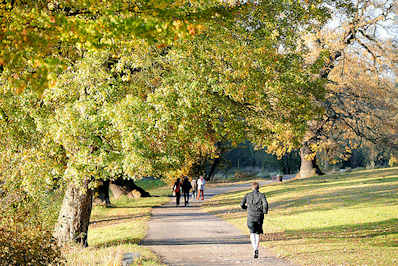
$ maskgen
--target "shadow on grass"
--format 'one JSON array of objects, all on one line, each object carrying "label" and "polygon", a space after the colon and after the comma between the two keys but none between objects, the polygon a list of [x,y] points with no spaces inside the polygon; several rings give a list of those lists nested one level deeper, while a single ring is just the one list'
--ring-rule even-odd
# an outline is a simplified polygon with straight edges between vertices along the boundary
[{"label": "shadow on grass", "polygon": [[[322,189],[329,189],[359,185],[387,183],[392,182],[397,182],[398,180],[397,172],[396,168],[394,171],[388,171],[391,175],[396,174],[393,176],[389,176],[384,171],[382,175],[386,175],[389,177],[381,177],[374,179],[375,178],[374,174],[365,176],[357,174],[347,174],[343,176],[320,176],[309,178],[310,179],[294,180],[286,184],[283,188],[266,192],[266,195],[270,197],[286,193],[293,192],[297,193],[298,192],[311,190]],[[362,178],[358,180],[347,181],[351,179],[355,179],[355,176]],[[367,178],[372,178],[368,180]]]},{"label": "shadow on grass", "polygon": [[90,225],[97,225],[101,223],[107,223],[111,222],[122,221],[127,220],[140,218],[147,217],[150,215],[148,214],[135,214],[135,215],[117,216],[111,216],[107,218],[90,221]]},{"label": "shadow on grass", "polygon": [[98,244],[92,246],[94,247],[97,248],[104,248],[116,246],[127,244],[139,244],[141,240],[142,239],[136,238],[125,238],[127,239],[122,239],[112,240]]},{"label": "shadow on grass", "polygon": [[341,207],[351,207],[368,201],[373,207],[382,206],[388,206],[397,205],[398,201],[398,194],[395,192],[398,191],[398,185],[382,185],[380,186],[363,187],[340,189],[330,193],[307,195],[300,197],[294,197],[284,200],[273,202],[271,204],[271,208],[284,208],[282,209],[294,208],[312,205],[327,205],[327,207],[318,207],[314,206],[306,210],[289,211],[289,215],[292,215],[306,212],[323,211],[332,210]]},{"label": "shadow on grass", "polygon": [[[296,180],[279,186],[285,186],[280,189],[270,191],[266,193],[270,203],[271,209],[280,209],[291,210],[287,213],[290,215],[307,212],[331,210],[340,207],[352,207],[367,201],[373,206],[387,206],[396,205],[398,201],[398,184],[389,184],[387,183],[398,182],[397,169],[388,170],[380,170],[366,174],[366,171],[362,171],[338,176],[324,176],[301,180]],[[206,204],[210,208],[214,207],[219,208],[231,206],[232,210],[220,210],[208,211],[214,215],[242,212],[239,209],[240,198],[229,199],[227,195],[225,199],[218,200],[214,200]],[[296,195],[277,201],[272,200],[273,196],[290,192]],[[319,192],[311,193],[311,191],[324,188],[324,192]],[[312,208],[295,210],[294,208],[304,207],[305,205]],[[360,176],[361,179],[350,182],[355,176]],[[308,194],[300,197],[300,192]],[[331,192],[327,193],[330,188]],[[318,205],[326,205],[324,206],[316,206]],[[387,176],[394,174],[394,176]]]},{"label": "shadow on grass", "polygon": [[[293,240],[309,238],[312,239],[362,239],[367,240],[370,242],[376,237],[398,234],[398,219],[389,219],[384,221],[368,223],[344,225],[308,230],[289,230],[284,232],[270,233],[264,234],[264,239],[270,241],[274,241]],[[387,238],[385,239],[378,239],[373,245],[381,246],[398,247],[398,242]]]}]

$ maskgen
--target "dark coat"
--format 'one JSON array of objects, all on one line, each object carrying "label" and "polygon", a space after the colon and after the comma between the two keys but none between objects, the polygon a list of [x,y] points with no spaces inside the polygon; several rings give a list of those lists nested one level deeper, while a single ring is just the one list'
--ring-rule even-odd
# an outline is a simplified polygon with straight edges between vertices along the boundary
[{"label": "dark coat", "polygon": [[192,187],[192,186],[189,180],[188,179],[184,179],[183,183],[182,184],[182,191],[186,193],[190,193],[189,192]]},{"label": "dark coat", "polygon": [[262,222],[264,218],[264,214],[268,214],[268,203],[265,195],[257,190],[255,190],[245,195],[243,199],[240,204],[242,209],[247,209],[248,211],[248,223],[249,221],[258,222]]}]

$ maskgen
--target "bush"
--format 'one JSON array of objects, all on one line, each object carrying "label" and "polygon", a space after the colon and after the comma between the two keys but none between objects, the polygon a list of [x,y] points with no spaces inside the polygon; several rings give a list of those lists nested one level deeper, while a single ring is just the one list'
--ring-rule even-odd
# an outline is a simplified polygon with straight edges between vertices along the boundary
[{"label": "bush", "polygon": [[51,231],[40,218],[35,215],[34,210],[37,209],[36,203],[26,194],[22,191],[14,191],[10,193],[4,192],[0,199],[0,265],[55,265],[64,264],[60,249],[52,235]]}]

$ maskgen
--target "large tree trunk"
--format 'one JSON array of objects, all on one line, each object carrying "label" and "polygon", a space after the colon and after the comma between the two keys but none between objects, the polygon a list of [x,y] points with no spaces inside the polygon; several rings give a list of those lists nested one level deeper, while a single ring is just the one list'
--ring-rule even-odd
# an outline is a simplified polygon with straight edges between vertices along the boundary
[{"label": "large tree trunk", "polygon": [[311,150],[307,145],[302,145],[304,146],[300,149],[300,153],[301,163],[300,170],[296,177],[299,178],[305,178],[317,175],[323,175],[323,172],[322,172],[317,164],[316,160],[316,156],[313,156],[313,152]]},{"label": "large tree trunk", "polygon": [[101,182],[97,189],[97,192],[98,194],[94,201],[96,205],[97,204],[104,205],[107,207],[110,207],[111,205],[109,191],[110,185],[110,181],[108,180]]},{"label": "large tree trunk", "polygon": [[214,159],[209,172],[206,179],[212,181],[214,180],[214,175],[215,177],[216,170],[221,161],[221,160],[219,157]]},{"label": "large tree trunk", "polygon": [[73,184],[70,184],[67,189],[65,194],[55,230],[54,235],[60,245],[73,241],[81,244],[86,247],[87,245],[87,235],[90,218],[92,207],[93,190],[88,188],[88,181],[85,181],[83,187],[78,187]]},{"label": "large tree trunk", "polygon": [[151,197],[150,193],[146,191],[140,187],[135,184],[134,180],[130,179],[124,179],[121,177],[117,179],[113,181],[112,181],[109,187],[112,192],[112,193],[115,198],[119,198],[122,195],[126,195],[129,197],[137,198],[138,197]]}]

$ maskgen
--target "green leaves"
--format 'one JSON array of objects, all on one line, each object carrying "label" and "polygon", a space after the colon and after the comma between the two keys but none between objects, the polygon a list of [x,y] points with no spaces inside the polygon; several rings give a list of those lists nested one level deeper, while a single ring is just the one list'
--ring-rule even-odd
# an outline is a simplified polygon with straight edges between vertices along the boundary
[{"label": "green leaves", "polygon": [[209,21],[216,14],[228,15],[228,7],[220,1],[170,1],[166,0],[152,1],[102,1],[100,5],[90,0],[82,1],[3,1],[0,5],[0,64],[3,68],[2,72],[12,85],[18,94],[29,86],[39,92],[52,85],[55,81],[50,75],[59,74],[64,70],[67,63],[76,61],[84,50],[92,51],[112,49],[121,42],[128,41],[132,38],[144,39],[151,43],[170,44],[175,40],[196,34],[202,30],[201,21]]},{"label": "green leaves", "polygon": [[[309,24],[322,24],[327,14],[320,6],[321,1],[280,1],[240,4],[231,4],[215,1],[103,1],[101,6],[93,5],[92,1],[79,1],[39,2],[25,6],[16,3],[14,14],[5,8],[2,12],[13,22],[3,26],[1,47],[4,70],[0,79],[9,97],[16,100],[27,99],[28,91],[35,104],[26,105],[26,121],[16,124],[15,131],[30,121],[29,133],[38,136],[34,147],[53,152],[57,146],[63,151],[49,161],[60,164],[58,174],[70,183],[90,176],[93,180],[111,178],[123,172],[132,177],[147,175],[166,176],[189,171],[197,162],[215,153],[218,141],[243,142],[246,138],[254,141],[261,147],[279,144],[286,150],[295,147],[304,133],[306,121],[318,115],[320,109],[314,103],[323,96],[322,82],[310,72],[319,66],[305,63],[300,36],[309,31]],[[17,38],[23,38],[26,29],[27,42],[18,44]],[[21,87],[15,87],[15,82],[20,82]],[[11,93],[15,89],[19,94]]]}]

